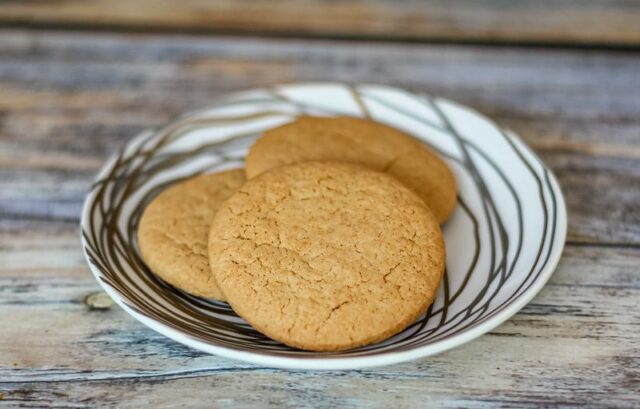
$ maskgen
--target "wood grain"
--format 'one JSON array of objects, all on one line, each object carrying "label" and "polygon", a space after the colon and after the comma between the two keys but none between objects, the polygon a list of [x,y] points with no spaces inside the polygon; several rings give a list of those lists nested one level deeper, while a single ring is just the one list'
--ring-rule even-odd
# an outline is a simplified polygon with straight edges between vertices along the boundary
[{"label": "wood grain", "polygon": [[309,1],[277,0],[225,1],[184,0],[177,6],[175,2],[164,0],[67,0],[45,1],[0,1],[0,23],[16,25],[45,26],[101,27],[110,29],[167,30],[318,36],[483,42],[527,42],[557,44],[610,44],[636,46],[640,44],[640,2],[636,0],[513,0],[508,2],[497,0],[466,0],[453,2],[444,0],[386,0],[366,1],[350,0],[342,1],[318,0]]},{"label": "wood grain", "polygon": [[275,407],[386,407],[389,403],[411,408],[426,403],[438,407],[492,407],[499,406],[538,407],[544,405],[599,407],[633,407],[637,400],[637,386],[640,381],[640,335],[636,329],[639,318],[636,301],[640,296],[640,278],[637,273],[640,255],[636,250],[569,246],[556,274],[538,297],[509,321],[487,335],[454,350],[415,362],[370,370],[326,372],[277,370],[235,362],[191,350],[143,327],[116,306],[107,311],[91,311],[83,302],[84,296],[98,288],[82,258],[75,228],[68,228],[63,233],[3,235],[0,240],[0,256],[4,261],[0,271],[0,308],[6,318],[0,336],[0,390],[6,394],[0,406],[117,407],[195,406],[202,407],[261,407],[268,404]]},{"label": "wood grain", "polygon": [[389,45],[349,42],[151,36],[145,35],[77,35],[60,33],[31,33],[11,30],[2,32],[0,47],[0,223],[10,226],[48,221],[50,225],[76,222],[87,185],[107,156],[142,129],[160,125],[179,113],[211,103],[224,92],[291,81],[333,80],[386,83],[445,96],[475,107],[517,131],[555,171],[566,194],[570,217],[569,238],[571,242],[640,244],[640,97],[640,60],[637,53],[574,51],[432,45]]},{"label": "wood grain", "polygon": [[[0,353],[0,407],[264,407],[497,407],[637,407],[640,378],[640,274],[640,75],[639,53],[577,50],[551,50],[477,46],[374,44],[366,42],[111,34],[0,30]],[[520,133],[558,175],[569,206],[570,240],[557,272],[539,296],[513,318],[489,334],[452,351],[410,363],[376,369],[332,373],[277,370],[230,361],[191,350],[143,327],[115,306],[103,311],[90,309],[83,300],[99,289],[83,259],[78,234],[78,218],[83,197],[92,179],[107,157],[143,128],[160,125],[181,112],[208,104],[224,92],[284,82],[326,80],[386,83],[442,95],[479,108]]]}]

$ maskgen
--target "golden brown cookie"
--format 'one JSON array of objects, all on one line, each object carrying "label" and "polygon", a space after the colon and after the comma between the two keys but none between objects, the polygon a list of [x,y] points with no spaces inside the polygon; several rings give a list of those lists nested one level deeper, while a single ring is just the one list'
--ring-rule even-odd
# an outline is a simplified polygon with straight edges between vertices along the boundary
[{"label": "golden brown cookie", "polygon": [[145,209],[139,224],[138,233],[138,243],[144,261],[153,272],[172,285],[194,295],[224,300],[210,271],[207,250],[208,235],[214,215],[225,200],[238,190],[245,180],[244,171],[239,169],[197,176],[171,186],[156,197]]},{"label": "golden brown cookie", "polygon": [[268,170],[282,165],[313,160],[323,160],[355,163],[384,172],[395,177],[420,196],[433,211],[441,224],[450,216],[456,202],[456,184],[454,175],[438,155],[414,138],[396,129],[380,123],[353,117],[317,117],[303,116],[292,122],[265,132],[251,148],[246,158],[246,173],[248,178],[252,178]]},{"label": "golden brown cookie", "polygon": [[443,239],[438,222],[422,200],[397,180],[383,173],[348,163],[306,162],[276,168],[250,180],[220,208],[214,219],[209,240],[209,255],[211,267],[220,288],[234,310],[260,332],[293,347],[318,351],[340,351],[380,341],[401,331],[423,313],[433,301],[443,273],[445,256]]}]

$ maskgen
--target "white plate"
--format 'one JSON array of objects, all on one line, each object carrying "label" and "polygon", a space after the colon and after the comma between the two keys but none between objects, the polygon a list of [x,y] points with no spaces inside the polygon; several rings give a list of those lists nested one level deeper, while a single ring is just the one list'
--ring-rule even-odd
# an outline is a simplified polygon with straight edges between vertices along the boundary
[{"label": "white plate", "polygon": [[[349,369],[391,364],[420,358],[452,348],[491,330],[517,312],[541,289],[556,267],[565,242],[567,219],[563,196],[552,173],[518,137],[477,112],[447,100],[390,87],[371,85],[349,86],[332,82],[288,85],[240,93],[221,99],[214,106],[183,116],[162,129],[147,131],[135,138],[104,166],[86,199],[81,222],[84,250],[94,275],[110,296],[132,316],[156,331],[191,347],[222,356],[274,367],[317,369]],[[141,261],[136,241],[137,222],[147,202],[170,183],[191,175],[241,166],[248,147],[262,131],[286,122],[301,113],[319,115],[347,115],[368,117],[406,131],[438,151],[453,170],[458,181],[459,201],[453,215],[443,228],[447,247],[447,272],[435,303],[426,314],[403,332],[381,343],[341,353],[318,353],[295,350],[262,336],[235,315],[226,304],[193,297],[171,287],[152,274]]]}]

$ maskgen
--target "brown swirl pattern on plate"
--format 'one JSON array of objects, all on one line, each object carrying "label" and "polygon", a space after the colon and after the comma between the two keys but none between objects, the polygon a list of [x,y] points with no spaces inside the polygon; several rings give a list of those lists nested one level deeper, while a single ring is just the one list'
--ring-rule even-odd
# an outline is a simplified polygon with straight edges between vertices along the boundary
[{"label": "brown swirl pattern on plate", "polygon": [[[341,115],[346,113],[291,99],[276,90],[261,90],[222,101],[219,107],[252,107],[248,113],[225,116],[207,114],[210,110],[188,115],[157,131],[150,131],[138,137],[113,158],[107,168],[92,187],[84,212],[88,222],[83,225],[82,234],[87,257],[99,273],[99,280],[119,294],[130,309],[143,316],[201,342],[229,349],[298,358],[317,358],[319,354],[291,349],[258,333],[236,315],[227,304],[191,296],[172,287],[151,273],[141,260],[136,241],[136,232],[139,219],[146,204],[168,185],[181,179],[243,161],[243,152],[260,133],[260,129],[234,132],[188,149],[174,150],[170,148],[195,131],[237,124],[247,124],[272,118],[283,120],[300,114]],[[460,217],[466,218],[473,241],[473,249],[448,249],[449,253],[464,251],[474,254],[466,270],[454,283],[446,272],[438,299],[423,316],[399,334],[383,342],[346,352],[320,354],[324,356],[343,357],[368,356],[382,353],[405,351],[456,336],[491,318],[527,291],[546,267],[557,238],[555,234],[559,206],[548,171],[534,155],[512,135],[496,126],[502,136],[533,177],[538,188],[544,230],[536,252],[536,257],[527,274],[516,282],[511,281],[523,247],[524,221],[522,201],[505,171],[474,142],[460,134],[437,100],[429,96],[406,93],[407,97],[433,112],[438,121],[408,111],[364,89],[348,87],[361,116],[377,119],[366,104],[376,104],[410,121],[414,121],[451,139],[459,149],[460,157],[452,155],[435,146],[430,146],[472,181],[481,203],[478,209],[472,209],[463,191],[458,198]],[[504,218],[489,187],[478,169],[479,165],[491,169],[509,191],[516,209],[518,229],[515,239],[507,234]],[[460,301],[473,276],[479,274],[485,278],[484,284],[474,290],[476,295],[460,306]],[[507,298],[496,304],[492,303],[507,282],[515,288]],[[183,167],[190,172],[159,176]],[[489,240],[481,240],[481,227],[487,229]],[[486,266],[479,263],[481,257],[487,258]],[[516,256],[509,257],[511,249]]]}]

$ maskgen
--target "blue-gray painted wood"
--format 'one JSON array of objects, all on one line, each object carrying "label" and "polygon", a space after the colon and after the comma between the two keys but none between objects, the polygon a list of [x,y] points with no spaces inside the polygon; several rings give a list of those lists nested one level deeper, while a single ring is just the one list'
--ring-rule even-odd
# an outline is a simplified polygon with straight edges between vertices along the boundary
[{"label": "blue-gray painted wood", "polygon": [[[0,30],[0,353],[0,407],[139,407],[143,406],[292,407],[535,407],[546,406],[637,407],[640,386],[640,273],[640,55],[634,53],[431,45],[414,45],[296,40],[265,40],[246,38],[108,34]],[[559,268],[541,294],[513,318],[489,334],[452,351],[403,365],[358,371],[322,373],[263,368],[211,356],[186,348],[145,328],[115,306],[103,310],[88,308],[85,296],[99,290],[82,256],[77,228],[82,199],[94,175],[110,153],[141,129],[162,124],[174,115],[209,103],[223,92],[280,82],[323,79],[387,83],[442,95],[479,108],[519,132],[557,173],[568,201],[570,240]]]}]

